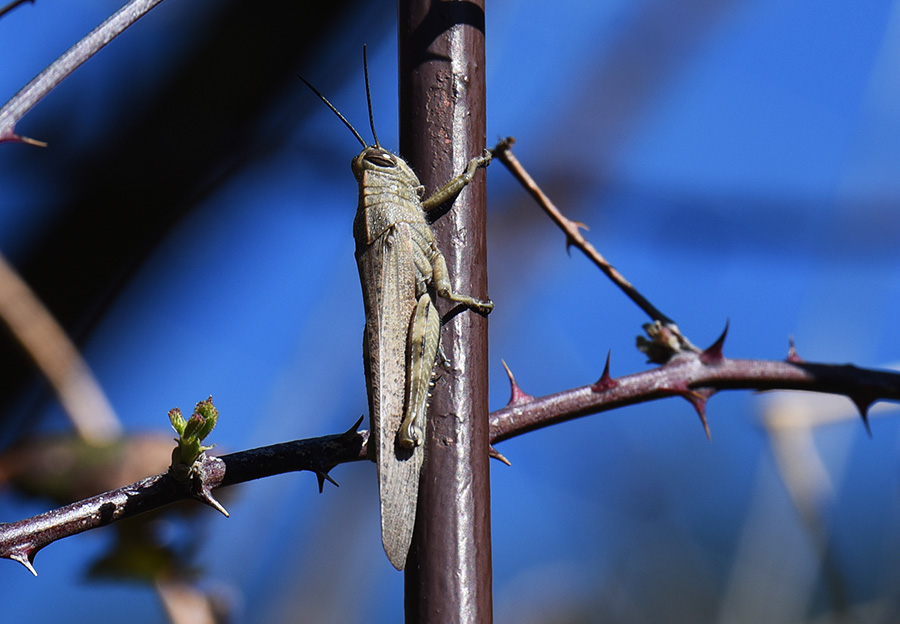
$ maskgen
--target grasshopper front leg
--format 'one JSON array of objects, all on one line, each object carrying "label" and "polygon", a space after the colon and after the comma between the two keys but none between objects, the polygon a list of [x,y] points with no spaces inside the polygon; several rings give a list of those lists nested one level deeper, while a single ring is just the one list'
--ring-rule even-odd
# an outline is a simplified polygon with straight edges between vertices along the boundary
[{"label": "grasshopper front leg", "polygon": [[428,198],[422,201],[422,208],[426,213],[435,208],[456,197],[472,180],[475,174],[479,168],[488,167],[492,158],[492,154],[489,150],[485,149],[482,155],[471,159],[463,173],[453,178],[440,188],[432,195]]},{"label": "grasshopper front leg", "polygon": [[[484,314],[488,313],[493,309],[494,305],[490,300],[484,301],[468,296],[453,292],[449,279],[449,274],[444,256],[431,241],[428,257],[432,272],[431,279],[438,295],[448,300],[456,302]],[[422,208],[425,213],[456,197],[471,181],[479,168],[487,167],[491,161],[492,155],[490,150],[485,149],[482,155],[471,159],[464,172],[449,181],[428,198],[422,201]]]}]

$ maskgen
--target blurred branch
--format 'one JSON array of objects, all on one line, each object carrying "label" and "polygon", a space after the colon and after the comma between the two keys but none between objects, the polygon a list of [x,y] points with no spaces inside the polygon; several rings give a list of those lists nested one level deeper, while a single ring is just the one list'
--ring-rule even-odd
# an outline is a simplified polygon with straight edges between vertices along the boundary
[{"label": "blurred branch", "polygon": [[167,617],[172,624],[216,624],[216,617],[208,595],[186,583],[181,581],[158,581],[155,586],[162,601]]},{"label": "blurred branch", "polygon": [[[822,573],[828,588],[827,596],[835,613],[847,616],[851,606],[847,599],[849,585],[845,567],[840,564],[837,550],[830,534],[827,520],[829,507],[834,504],[835,490],[823,457],[816,447],[814,436],[815,430],[837,420],[843,420],[849,415],[822,395],[804,395],[791,393],[781,395],[769,402],[765,409],[763,424],[779,475],[788,493],[820,564]],[[841,453],[832,448],[828,458],[831,464],[841,464]]]},{"label": "blurred branch", "polygon": [[120,436],[121,426],[103,391],[75,346],[36,295],[0,253],[0,318],[7,326],[50,383],[79,436],[88,443],[99,444],[108,442]]},{"label": "blurred branch", "polygon": [[[900,401],[900,373],[859,368],[851,365],[834,365],[787,361],[748,360],[723,358],[720,340],[702,353],[682,353],[661,367],[613,379],[609,374],[609,362],[597,383],[538,398],[528,395],[511,379],[513,392],[508,405],[490,414],[491,442],[496,443],[536,429],[624,406],[674,396],[687,398],[704,421],[707,399],[719,390],[762,390],[791,389],[846,395],[856,404],[864,418],[869,406],[877,400]],[[273,445],[217,457],[201,456],[202,484],[179,481],[168,472],[26,519],[0,525],[0,557],[17,560],[34,572],[31,564],[37,551],[56,540],[109,524],[115,521],[190,498],[211,504],[204,494],[213,489],[292,471],[309,470],[317,474],[320,492],[331,468],[340,464],[366,459],[367,431],[356,431],[361,419],[350,430],[340,434]]]},{"label": "blurred branch", "polygon": [[14,130],[17,122],[38,102],[77,68],[140,18],[163,0],[132,0],[74,45],[40,73],[10,99],[0,110],[0,142],[9,141],[18,141],[40,146],[47,146],[43,142],[17,135]]},{"label": "blurred branch", "polygon": [[554,205],[513,154],[511,149],[516,140],[510,136],[498,142],[492,151],[494,157],[501,161],[532,196],[541,207],[565,234],[567,247],[574,246],[578,248],[606,274],[613,283],[617,286],[654,321],[664,326],[677,338],[680,349],[691,351],[697,351],[696,347],[681,333],[675,321],[664,314],[649,302],[622,274],[605,259],[581,233],[580,229],[588,229],[584,224],[570,220]]},{"label": "blurred branch", "polygon": [[17,7],[27,2],[31,2],[33,4],[35,0],[14,0],[9,3],[1,8],[0,9],[0,18]]}]

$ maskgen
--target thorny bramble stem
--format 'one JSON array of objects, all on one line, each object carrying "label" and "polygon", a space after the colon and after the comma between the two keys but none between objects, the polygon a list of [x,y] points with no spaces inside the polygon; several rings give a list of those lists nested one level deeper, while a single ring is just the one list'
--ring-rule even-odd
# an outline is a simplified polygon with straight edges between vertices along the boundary
[{"label": "thorny bramble stem", "polygon": [[[900,401],[900,373],[859,368],[851,365],[833,365],[788,361],[725,359],[721,354],[721,342],[701,353],[682,353],[663,366],[618,378],[610,378],[608,368],[596,383],[535,399],[520,391],[517,400],[490,415],[491,441],[495,443],[553,424],[635,403],[673,396],[687,398],[704,420],[706,400],[718,390],[755,390],[793,389],[846,395],[856,404],[864,418],[870,405],[878,400]],[[204,496],[165,473],[31,518],[0,525],[0,557],[15,559],[33,571],[31,564],[37,551],[56,540],[182,500]],[[343,434],[278,444],[218,457],[205,457],[203,473],[207,490],[292,471],[309,470],[316,473],[321,488],[329,470],[338,464],[366,459],[367,431],[355,431],[361,420]]]}]

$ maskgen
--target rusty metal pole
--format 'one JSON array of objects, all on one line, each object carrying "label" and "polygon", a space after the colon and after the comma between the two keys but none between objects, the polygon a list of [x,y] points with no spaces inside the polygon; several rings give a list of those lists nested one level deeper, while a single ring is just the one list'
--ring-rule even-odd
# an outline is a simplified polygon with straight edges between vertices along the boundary
[{"label": "rusty metal pole", "polygon": [[[405,572],[406,622],[467,622],[483,624],[492,622],[492,575],[490,525],[490,497],[488,456],[487,319],[467,309],[449,319],[442,328],[442,348],[450,365],[439,367],[429,416],[427,441],[413,545]],[[428,194],[463,170],[468,160],[484,151],[485,142],[484,1],[399,0],[399,29],[400,153],[416,171]],[[446,257],[454,289],[479,298],[487,297],[485,227],[486,191],[484,173],[480,173],[433,227],[440,247]],[[441,312],[445,315],[452,306],[441,300]]]}]

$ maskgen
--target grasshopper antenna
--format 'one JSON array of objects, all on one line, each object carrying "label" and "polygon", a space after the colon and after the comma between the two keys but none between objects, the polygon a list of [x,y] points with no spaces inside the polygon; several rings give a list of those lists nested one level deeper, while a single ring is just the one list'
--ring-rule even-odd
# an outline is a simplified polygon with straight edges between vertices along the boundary
[{"label": "grasshopper antenna", "polygon": [[[310,83],[306,79],[299,75],[297,77],[301,79],[331,110],[350,130],[365,149],[368,146],[362,137],[352,125],[338,110],[330,101],[326,98]],[[371,103],[369,103],[369,108],[370,120],[371,122]],[[367,93],[368,91],[368,80],[367,82]],[[377,136],[376,138],[376,146],[377,144]]]},{"label": "grasshopper antenna", "polygon": [[367,55],[367,49],[364,43],[363,50],[364,71],[367,100],[368,111],[370,123],[370,127],[375,141],[375,146],[380,147],[380,145],[375,128],[372,104],[370,92],[370,86],[368,74]]}]

